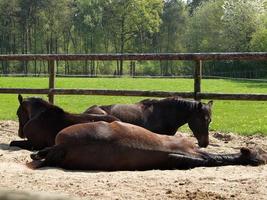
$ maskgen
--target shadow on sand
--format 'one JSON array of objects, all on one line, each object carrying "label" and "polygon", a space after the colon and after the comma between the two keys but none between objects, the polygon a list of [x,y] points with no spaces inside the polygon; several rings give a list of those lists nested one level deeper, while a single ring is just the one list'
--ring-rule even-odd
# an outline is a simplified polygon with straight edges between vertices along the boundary
[{"label": "shadow on sand", "polygon": [[18,147],[11,147],[10,148],[9,143],[0,143],[0,150],[9,151],[10,152],[24,150]]}]

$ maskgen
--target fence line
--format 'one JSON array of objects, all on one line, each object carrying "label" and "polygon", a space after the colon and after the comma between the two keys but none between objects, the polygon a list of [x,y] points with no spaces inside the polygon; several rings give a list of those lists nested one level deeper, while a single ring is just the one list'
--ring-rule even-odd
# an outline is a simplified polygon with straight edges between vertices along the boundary
[{"label": "fence line", "polygon": [[[235,52],[231,53],[181,53],[141,54],[68,54],[70,55],[62,54],[32,54],[0,55],[0,61],[6,61],[15,60],[19,61],[40,60],[44,60],[48,61],[49,73],[49,89],[15,88],[0,88],[0,93],[4,93],[15,94],[19,93],[32,94],[48,94],[49,100],[52,104],[54,101],[54,95],[101,95],[124,96],[138,96],[155,97],[180,96],[186,98],[193,98],[198,100],[203,99],[213,99],[236,100],[267,100],[267,94],[234,94],[212,93],[202,93],[201,90],[202,68],[203,61],[212,60],[263,60],[267,61],[267,52],[250,52],[238,53]],[[173,92],[151,91],[118,90],[94,90],[86,89],[88,90],[80,89],[59,89],[55,88],[56,70],[56,62],[62,60],[139,60],[188,60],[195,61],[194,78],[194,92]]]},{"label": "fence line", "polygon": [[8,54],[4,54],[0,55],[0,61],[6,61],[15,60],[19,61],[42,60],[47,60],[45,61],[54,60],[58,61],[67,60],[71,61],[78,60],[191,60],[195,61],[202,60],[202,61],[213,60],[267,60],[267,52],[245,52],[241,53],[235,52],[230,53],[149,53],[139,54],[135,53],[131,54],[124,53],[126,54]]}]

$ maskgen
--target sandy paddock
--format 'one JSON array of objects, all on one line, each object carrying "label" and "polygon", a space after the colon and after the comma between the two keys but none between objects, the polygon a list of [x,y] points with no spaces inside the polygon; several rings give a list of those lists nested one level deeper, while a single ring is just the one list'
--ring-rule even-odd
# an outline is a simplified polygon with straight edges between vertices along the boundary
[{"label": "sandy paddock", "polygon": [[[136,171],[101,172],[95,171],[67,171],[62,169],[50,168],[44,168],[40,170],[31,170],[26,167],[25,162],[30,161],[29,154],[31,152],[17,148],[10,148],[8,145],[11,140],[18,139],[17,132],[18,126],[17,122],[11,121],[0,121],[0,189],[9,190],[25,191],[44,192],[51,194],[60,194],[79,199],[160,199],[255,199],[267,199],[267,165],[258,167],[242,166],[232,166],[208,168],[205,167],[182,171],[183,170],[168,170],[162,171],[158,170],[142,171],[144,172]],[[232,134],[215,133],[211,133],[211,145],[206,149],[213,152],[225,152],[223,153],[237,152],[241,146],[247,146],[251,147],[258,146],[267,150],[267,138],[260,136],[243,137]],[[189,135],[190,139],[196,140]]]}]

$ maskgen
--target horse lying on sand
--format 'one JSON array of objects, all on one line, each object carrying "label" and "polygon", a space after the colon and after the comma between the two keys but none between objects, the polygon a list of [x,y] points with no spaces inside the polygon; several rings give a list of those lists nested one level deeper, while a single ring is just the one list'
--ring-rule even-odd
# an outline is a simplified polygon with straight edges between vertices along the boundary
[{"label": "horse lying on sand", "polygon": [[33,169],[48,166],[59,167],[74,170],[102,170],[106,171],[123,170],[138,170],[161,169],[185,169],[202,166],[244,165],[255,165],[265,164],[267,160],[267,153],[261,150],[253,150],[246,148],[241,148],[240,153],[232,154],[212,154],[202,151],[187,139],[183,137],[160,135],[138,126],[126,123],[116,121],[111,123],[103,122],[98,122],[78,124],[65,128],[58,133],[55,140],[55,146],[46,148],[36,153],[31,154],[32,162],[28,163],[28,166]]},{"label": "horse lying on sand", "polygon": [[194,135],[197,139],[200,147],[207,147],[209,143],[209,133],[208,131],[211,120],[211,110],[213,102],[211,101],[206,104],[196,101],[185,100],[177,97],[172,97],[159,100],[153,99],[146,99],[135,104],[119,104],[103,106],[93,106],[87,109],[84,113],[97,114],[112,115],[124,122],[140,126],[145,128],[155,133],[162,134],[170,135],[174,135],[179,127],[187,123],[192,131]]},{"label": "horse lying on sand", "polygon": [[55,138],[58,132],[63,129],[69,126],[80,123],[99,121],[104,121],[111,122],[119,119],[115,118],[117,117],[107,115],[83,114],[73,114],[66,112],[62,109],[54,105],[47,102],[40,98],[34,98],[34,97],[23,99],[22,95],[18,95],[18,99],[20,104],[18,109],[17,114],[19,121],[19,128],[18,133],[19,137],[28,139],[26,140],[16,141],[12,141],[9,146],[16,146],[24,149],[33,150],[39,150],[51,146],[55,145]]}]

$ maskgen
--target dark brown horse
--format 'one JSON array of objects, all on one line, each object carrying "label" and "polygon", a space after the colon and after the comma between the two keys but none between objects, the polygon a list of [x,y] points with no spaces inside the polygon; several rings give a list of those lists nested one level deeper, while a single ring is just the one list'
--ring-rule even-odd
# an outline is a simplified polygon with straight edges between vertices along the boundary
[{"label": "dark brown horse", "polygon": [[119,104],[103,106],[93,106],[87,109],[85,113],[103,114],[112,115],[116,117],[122,121],[143,127],[155,133],[161,134],[174,135],[179,127],[187,123],[192,131],[194,135],[197,139],[200,147],[204,147],[208,146],[209,142],[209,137],[208,133],[209,125],[211,121],[211,115],[212,101],[208,102],[207,104],[196,101],[190,101],[175,97],[160,100],[152,99],[146,99],[135,104]]},{"label": "dark brown horse", "polygon": [[202,166],[244,165],[256,165],[265,164],[267,160],[267,154],[263,150],[259,151],[242,148],[240,153],[232,154],[212,154],[202,151],[187,139],[183,137],[160,135],[138,126],[122,122],[115,121],[110,123],[104,122],[98,122],[79,124],[68,127],[62,130],[56,137],[55,141],[56,145],[52,147],[46,148],[38,152],[30,155],[33,161],[27,165],[32,168],[38,168],[48,166],[61,167],[66,169],[93,170],[103,170],[107,171],[120,170],[138,170],[161,169],[184,169]]},{"label": "dark brown horse", "polygon": [[56,134],[61,130],[71,125],[88,122],[100,121],[104,121],[111,122],[118,119],[115,117],[107,115],[105,116],[101,115],[89,114],[73,114],[66,112],[62,109],[54,105],[47,102],[40,98],[28,98],[24,99],[20,94],[18,98],[20,104],[18,109],[17,114],[19,121],[19,128],[18,133],[19,137],[28,139],[27,140],[17,141],[12,141],[9,146],[16,146],[25,149],[32,150],[36,150],[55,145],[55,140]]}]

